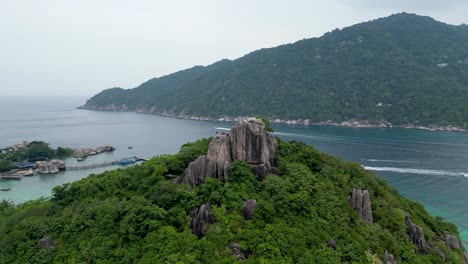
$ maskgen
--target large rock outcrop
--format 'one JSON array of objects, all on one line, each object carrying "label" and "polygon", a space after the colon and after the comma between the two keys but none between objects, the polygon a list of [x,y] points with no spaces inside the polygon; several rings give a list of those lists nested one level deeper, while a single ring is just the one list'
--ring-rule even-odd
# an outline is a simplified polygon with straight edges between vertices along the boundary
[{"label": "large rock outcrop", "polygon": [[229,136],[225,134],[221,134],[216,136],[210,143],[207,155],[201,156],[189,164],[185,172],[184,181],[194,186],[203,183],[207,177],[217,178],[223,181],[228,181],[228,169],[232,161]]},{"label": "large rock outcrop", "polygon": [[405,223],[407,227],[407,232],[410,237],[411,241],[416,245],[420,253],[425,254],[427,253],[428,247],[428,246],[424,237],[424,232],[422,228],[411,221],[411,217],[407,214],[405,217]]},{"label": "large rock outcrop", "polygon": [[446,246],[451,249],[459,249],[460,247],[460,243],[458,239],[454,236],[450,234],[446,233],[448,234],[445,234],[444,239]]},{"label": "large rock outcrop", "polygon": [[208,229],[209,225],[214,223],[214,216],[211,212],[209,205],[205,204],[204,204],[200,206],[200,207],[193,210],[191,216],[192,216],[191,225],[192,232],[199,237],[201,237],[205,234]]},{"label": "large rock outcrop", "polygon": [[257,201],[254,199],[249,199],[244,203],[242,211],[242,214],[245,220],[250,220],[253,216],[255,209],[257,205]]},{"label": "large rock outcrop", "polygon": [[369,192],[366,190],[359,190],[353,189],[350,199],[350,202],[351,206],[361,219],[371,224],[373,223],[373,220],[371,204]]},{"label": "large rock outcrop", "polygon": [[397,263],[393,255],[387,252],[386,250],[384,254],[385,260],[384,264],[395,264]]},{"label": "large rock outcrop", "polygon": [[274,171],[276,149],[278,144],[273,135],[266,131],[265,124],[260,120],[254,119],[250,119],[246,121],[240,121],[236,126],[232,128],[230,134],[219,134],[214,138],[210,144],[206,155],[201,156],[189,164],[184,174],[183,181],[188,183],[194,186],[203,183],[207,177],[217,178],[223,181],[228,181],[228,170],[231,163],[235,160],[244,161],[252,165],[255,174],[261,178]]},{"label": "large rock outcrop", "polygon": [[236,260],[238,260],[242,261],[246,260],[246,258],[244,254],[240,245],[241,244],[236,243],[231,246],[231,251],[234,256],[235,256]]},{"label": "large rock outcrop", "polygon": [[278,145],[276,140],[273,135],[267,132],[265,125],[261,120],[255,119],[250,119],[247,121],[240,121],[237,126],[231,129],[231,134],[232,156],[234,160],[244,161],[253,165],[255,173],[260,177],[264,177],[271,172],[274,166],[275,153]]},{"label": "large rock outcrop", "polygon": [[45,236],[39,240],[38,243],[38,248],[41,249],[49,248],[50,249],[54,248],[57,244],[57,243],[52,237],[48,236]]}]

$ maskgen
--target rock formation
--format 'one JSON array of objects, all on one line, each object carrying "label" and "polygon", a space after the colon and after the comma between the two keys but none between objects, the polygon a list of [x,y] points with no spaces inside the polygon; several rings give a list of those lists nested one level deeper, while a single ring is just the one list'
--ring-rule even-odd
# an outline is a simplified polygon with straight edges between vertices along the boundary
[{"label": "rock formation", "polygon": [[361,219],[371,224],[373,223],[372,211],[370,197],[369,192],[366,190],[359,190],[353,189],[350,199],[350,202],[351,206]]},{"label": "rock formation", "polygon": [[245,220],[249,220],[253,217],[254,211],[256,207],[257,203],[255,199],[249,199],[244,203],[242,211],[242,214]]},{"label": "rock formation", "polygon": [[261,120],[255,119],[250,119],[247,121],[240,121],[237,126],[231,129],[231,134],[232,156],[234,160],[244,161],[253,165],[255,174],[262,178],[268,174],[273,169],[275,154],[277,146],[277,142],[273,135],[265,131],[265,125]]},{"label": "rock formation", "polygon": [[240,121],[236,126],[231,129],[231,134],[220,134],[215,137],[209,145],[208,151],[207,155],[201,156],[189,164],[184,174],[183,181],[195,186],[204,182],[207,177],[213,177],[224,181],[228,181],[228,170],[230,165],[233,160],[245,161],[253,166],[254,173],[261,178],[274,171],[275,156],[276,149],[278,145],[275,137],[265,130],[265,125],[261,120],[253,119],[246,121]]},{"label": "rock formation", "polygon": [[194,161],[189,164],[185,172],[185,176],[184,178],[186,182],[194,186],[203,183],[206,177],[210,177],[217,178],[223,181],[228,181],[228,169],[232,161],[230,149],[230,143],[229,136],[225,134],[219,135],[210,142],[207,155],[201,156]]},{"label": "rock formation", "polygon": [[36,167],[39,173],[42,174],[53,174],[57,173],[61,170],[65,169],[65,164],[63,161],[54,159],[49,163],[45,161],[40,161],[36,162]]},{"label": "rock formation", "polygon": [[448,234],[445,234],[444,239],[446,246],[451,249],[458,249],[460,248],[460,244],[458,239],[454,236],[450,234],[446,233]]},{"label": "rock formation", "polygon": [[417,247],[420,253],[425,254],[427,253],[428,247],[428,246],[424,237],[424,232],[422,228],[411,221],[411,217],[407,214],[405,217],[405,223],[407,227],[407,232],[410,237],[412,241]]},{"label": "rock formation", "polygon": [[235,256],[236,260],[242,260],[240,261],[247,259],[242,251],[241,246],[238,244],[236,243],[231,246],[231,251],[234,256]]},{"label": "rock formation", "polygon": [[393,255],[389,253],[387,252],[389,251],[385,251],[384,255],[385,259],[384,264],[396,264],[397,262],[395,260]]},{"label": "rock formation", "polygon": [[332,239],[328,241],[327,246],[328,247],[334,249],[336,249],[336,245],[337,241],[334,239]]},{"label": "rock formation", "polygon": [[49,236],[45,236],[39,240],[38,243],[38,247],[39,249],[50,248],[54,248],[57,244],[57,242],[56,241],[52,239],[53,238]]},{"label": "rock formation", "polygon": [[214,223],[214,217],[208,204],[202,204],[198,209],[194,209],[192,212],[191,228],[193,233],[199,237],[202,237],[208,229],[209,225]]},{"label": "rock formation", "polygon": [[437,253],[444,262],[446,261],[446,256],[443,250],[436,246],[432,246],[432,249],[437,252]]}]

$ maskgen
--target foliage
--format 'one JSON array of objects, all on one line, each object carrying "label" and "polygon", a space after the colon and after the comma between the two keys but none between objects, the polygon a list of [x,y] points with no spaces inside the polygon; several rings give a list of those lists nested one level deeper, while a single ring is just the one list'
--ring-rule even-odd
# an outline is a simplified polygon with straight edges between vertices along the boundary
[{"label": "foliage", "polygon": [[274,48],[258,50],[233,61],[224,60],[205,67],[199,66],[147,81],[135,89],[126,90],[118,88],[106,90],[92,97],[84,106],[93,109],[109,105],[126,106],[129,110],[144,109],[157,113],[168,112],[178,114],[205,116],[214,118],[226,116],[263,116],[273,119],[309,119],[315,122],[326,121],[366,120],[372,122],[387,121],[397,125],[456,125],[468,129],[468,27],[447,25],[429,18],[406,13],[402,13],[326,33],[320,38],[307,39]]},{"label": "foliage", "polygon": [[5,172],[10,170],[14,168],[13,162],[12,164],[10,161],[2,159],[0,159],[0,172]]},{"label": "foliage", "polygon": [[270,125],[270,120],[268,118],[259,116],[255,118],[262,120],[266,127],[266,131],[270,132],[274,132],[273,128]]},{"label": "foliage", "polygon": [[29,160],[30,159],[47,159],[53,157],[54,153],[54,152],[49,146],[47,143],[40,141],[34,141],[30,143],[29,143],[26,150],[26,154]]},{"label": "foliage", "polygon": [[68,157],[72,156],[73,152],[73,150],[69,148],[58,147],[55,152],[55,155],[59,157]]},{"label": "foliage", "polygon": [[14,162],[20,162],[30,160],[47,159],[54,158],[62,158],[71,156],[73,154],[73,150],[69,148],[59,147],[56,149],[51,148],[48,143],[41,141],[34,141],[28,144],[27,144],[26,148],[18,148],[14,150],[9,149],[5,150],[5,153],[0,153],[0,172],[5,171],[1,169],[11,168],[10,169],[14,168]]},{"label": "foliage", "polygon": [[[229,180],[224,183],[211,177],[198,187],[175,183],[171,174],[181,175],[187,164],[206,152],[210,138],[183,145],[179,154],[156,157],[145,163],[124,169],[113,170],[54,188],[53,198],[29,202],[15,207],[4,201],[0,205],[0,263],[236,263],[229,247],[234,243],[239,243],[248,257],[245,263],[381,263],[386,249],[403,263],[443,263],[435,249],[430,249],[428,255],[420,255],[406,233],[403,210],[412,216],[413,221],[424,228],[427,241],[444,252],[447,263],[461,263],[462,250],[450,250],[436,238],[447,232],[457,235],[456,227],[428,214],[420,204],[404,198],[385,181],[364,170],[358,164],[348,163],[320,152],[300,142],[279,142],[277,172],[260,181],[256,179],[249,164],[235,160],[228,170]],[[348,196],[353,188],[367,188],[370,192],[375,223],[370,225],[360,219],[348,204]],[[209,203],[216,220],[201,240],[190,232],[190,212],[204,203]],[[245,222],[240,212],[245,199],[256,199],[258,204],[252,219]],[[38,249],[38,240],[47,235],[57,242],[56,246]],[[336,250],[326,246],[330,239],[337,240]]]}]

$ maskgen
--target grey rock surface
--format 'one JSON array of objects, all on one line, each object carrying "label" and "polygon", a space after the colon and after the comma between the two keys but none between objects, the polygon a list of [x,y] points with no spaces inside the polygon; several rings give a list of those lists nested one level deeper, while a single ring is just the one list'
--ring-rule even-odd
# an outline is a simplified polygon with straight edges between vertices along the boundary
[{"label": "grey rock surface", "polygon": [[197,235],[198,237],[202,237],[206,232],[208,229],[209,225],[213,224],[214,222],[214,217],[209,206],[210,205],[204,204],[200,206],[200,207],[193,210],[192,213],[191,227],[193,234]]},{"label": "grey rock surface", "polygon": [[397,263],[392,254],[388,253],[388,251],[385,251],[384,255],[385,259],[384,264],[395,264]]},{"label": "grey rock surface", "polygon": [[220,134],[215,137],[210,144],[206,155],[200,157],[189,164],[184,174],[183,182],[189,183],[193,186],[203,183],[207,177],[211,177],[219,179],[223,181],[228,181],[228,170],[233,160],[237,160],[247,162],[253,166],[253,171],[259,178],[263,178],[269,173],[274,171],[276,149],[278,144],[273,135],[265,130],[265,125],[261,120],[253,119],[246,121],[240,121],[236,126],[232,128],[230,134]]},{"label": "grey rock surface", "polygon": [[328,247],[335,249],[336,249],[336,245],[337,241],[334,239],[332,239],[328,241],[327,246]]},{"label": "grey rock surface", "polygon": [[428,246],[424,237],[424,232],[422,228],[412,222],[410,217],[406,215],[405,219],[405,223],[407,227],[407,232],[410,237],[411,241],[416,245],[420,253],[425,254],[427,253],[428,247]]},{"label": "grey rock surface", "polygon": [[253,216],[255,209],[257,205],[257,203],[255,199],[249,199],[244,203],[242,211],[242,214],[245,220],[250,220]]},{"label": "grey rock surface", "polygon": [[53,238],[49,236],[45,236],[39,240],[38,243],[38,247],[39,249],[50,248],[54,248],[57,244],[57,242],[56,241],[52,239]]},{"label": "grey rock surface", "polygon": [[236,260],[245,260],[246,258],[243,252],[242,251],[241,246],[238,244],[236,243],[231,246],[231,251],[234,256],[235,256]]},{"label": "grey rock surface", "polygon": [[350,202],[351,206],[361,219],[371,224],[373,223],[373,220],[371,204],[369,192],[366,190],[359,190],[353,189],[350,199]]},{"label": "grey rock surface", "polygon": [[236,126],[232,128],[230,133],[232,150],[232,159],[237,160],[244,161],[253,165],[254,166],[254,170],[259,177],[264,177],[273,168],[276,151],[278,144],[273,135],[265,130],[265,124],[260,120],[254,119],[250,119],[246,121],[240,121]]},{"label": "grey rock surface", "polygon": [[454,236],[450,234],[446,233],[448,234],[445,234],[444,238],[446,246],[450,248],[451,249],[458,249],[460,248],[460,244],[458,239]]}]

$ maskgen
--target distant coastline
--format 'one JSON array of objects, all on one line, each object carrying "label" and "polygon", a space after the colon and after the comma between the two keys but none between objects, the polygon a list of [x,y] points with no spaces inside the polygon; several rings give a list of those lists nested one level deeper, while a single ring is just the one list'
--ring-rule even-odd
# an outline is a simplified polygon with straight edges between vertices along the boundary
[{"label": "distant coastline", "polygon": [[[384,120],[377,121],[359,120],[350,120],[338,122],[331,120],[316,122],[309,119],[287,119],[273,118],[269,121],[274,124],[300,125],[307,126],[313,125],[320,126],[331,126],[355,128],[397,128],[414,129],[430,131],[456,132],[461,133],[467,133],[468,130],[460,127],[449,125],[445,126],[435,125],[431,125],[425,126],[413,124],[398,125],[394,125]],[[98,107],[85,105],[78,107],[78,109],[96,111],[119,112],[133,112],[141,114],[147,114],[178,119],[201,121],[230,122],[235,122],[249,118],[249,116],[242,116],[232,117],[228,116],[218,117],[210,117],[184,114],[165,111],[156,111],[154,108],[150,109],[142,108],[134,110],[130,110],[124,105],[122,106],[108,105],[104,107]]]}]

